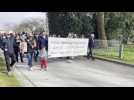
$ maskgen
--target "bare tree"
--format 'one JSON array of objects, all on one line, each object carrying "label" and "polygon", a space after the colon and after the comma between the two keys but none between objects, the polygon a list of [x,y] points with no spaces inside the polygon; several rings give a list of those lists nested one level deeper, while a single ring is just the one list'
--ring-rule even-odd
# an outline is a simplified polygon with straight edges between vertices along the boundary
[{"label": "bare tree", "polygon": [[19,32],[25,31],[28,32],[40,32],[48,30],[47,29],[46,25],[47,27],[46,23],[47,24],[45,19],[37,18],[30,18],[32,19],[27,19],[22,22],[21,24],[17,25],[14,27],[14,31]]}]

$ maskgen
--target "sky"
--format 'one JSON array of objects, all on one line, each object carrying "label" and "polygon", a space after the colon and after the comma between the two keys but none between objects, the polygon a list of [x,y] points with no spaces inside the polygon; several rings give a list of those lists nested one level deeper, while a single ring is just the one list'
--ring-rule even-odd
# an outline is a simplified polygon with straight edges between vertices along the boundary
[{"label": "sky", "polygon": [[12,25],[17,24],[24,20],[24,19],[31,18],[46,18],[45,14],[46,16],[46,13],[38,12],[0,12],[0,28],[4,28],[6,24],[8,24]]}]

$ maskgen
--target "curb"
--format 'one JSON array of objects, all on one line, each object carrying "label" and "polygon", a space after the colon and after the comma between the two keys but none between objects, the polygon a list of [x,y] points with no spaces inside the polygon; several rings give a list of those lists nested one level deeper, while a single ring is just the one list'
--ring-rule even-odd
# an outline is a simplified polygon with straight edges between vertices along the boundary
[{"label": "curb", "polygon": [[95,57],[97,59],[106,61],[118,64],[126,66],[134,67],[134,65],[133,64],[129,64],[122,62],[117,61],[108,59],[107,58]]}]

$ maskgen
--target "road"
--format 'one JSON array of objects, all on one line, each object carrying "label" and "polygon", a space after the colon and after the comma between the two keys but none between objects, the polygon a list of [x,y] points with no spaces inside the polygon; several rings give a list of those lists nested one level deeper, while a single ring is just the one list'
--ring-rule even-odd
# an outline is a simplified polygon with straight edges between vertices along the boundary
[{"label": "road", "polygon": [[99,60],[91,61],[93,60],[88,60],[84,58],[81,59],[76,59],[71,61],[71,62],[67,60],[50,60],[49,63],[49,67],[47,72],[45,71],[40,71],[40,67],[37,63],[33,68],[35,69],[33,71],[29,71],[28,72],[26,63],[24,64],[19,63],[17,66],[16,70],[16,74],[18,78],[21,82],[23,87],[133,87],[134,85],[134,68],[117,64],[112,63],[104,61]]}]

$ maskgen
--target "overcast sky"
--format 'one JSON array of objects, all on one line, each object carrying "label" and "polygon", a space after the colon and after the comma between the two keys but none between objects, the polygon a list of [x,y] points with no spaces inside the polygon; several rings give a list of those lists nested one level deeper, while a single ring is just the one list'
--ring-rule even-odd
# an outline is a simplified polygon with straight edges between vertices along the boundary
[{"label": "overcast sky", "polygon": [[21,22],[22,20],[33,17],[34,18],[38,17],[39,18],[45,18],[46,17],[45,14],[47,13],[35,12],[0,12],[0,27],[3,27],[3,25],[8,24],[16,24]]}]

